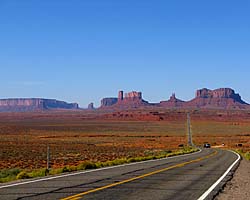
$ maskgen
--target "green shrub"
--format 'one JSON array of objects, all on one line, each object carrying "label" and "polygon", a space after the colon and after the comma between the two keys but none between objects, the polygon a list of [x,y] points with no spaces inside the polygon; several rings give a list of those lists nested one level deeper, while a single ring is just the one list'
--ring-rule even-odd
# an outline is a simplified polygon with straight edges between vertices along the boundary
[{"label": "green shrub", "polygon": [[16,176],[7,176],[9,177],[0,178],[0,183],[3,183],[12,181],[16,180]]},{"label": "green shrub", "polygon": [[85,169],[96,169],[97,168],[95,164],[95,163],[90,162],[86,162],[85,165]]},{"label": "green shrub", "polygon": [[29,172],[28,175],[33,178],[36,177],[41,177],[46,176],[48,172],[47,173],[47,169],[43,168],[45,169],[40,169]]},{"label": "green shrub", "polygon": [[9,176],[14,176],[15,177],[22,171],[19,169],[13,168],[15,169],[10,169],[0,170],[0,178],[5,178]]},{"label": "green shrub", "polygon": [[118,165],[127,163],[127,160],[125,159],[115,159],[117,160],[113,160],[112,163],[114,165]]},{"label": "green shrub", "polygon": [[96,165],[96,168],[100,168],[105,167],[104,163],[100,162],[98,162],[94,165]]},{"label": "green shrub", "polygon": [[25,171],[21,171],[16,177],[16,179],[26,179],[31,178],[27,172]]},{"label": "green shrub", "polygon": [[244,155],[244,157],[247,159],[245,160],[250,160],[250,152],[246,152]]},{"label": "green shrub", "polygon": [[85,170],[85,166],[84,163],[82,163],[77,166],[77,170]]},{"label": "green shrub", "polygon": [[19,169],[13,168],[15,169],[6,169],[0,170],[0,183],[3,183],[11,181],[16,180],[16,176],[22,171]]},{"label": "green shrub", "polygon": [[68,172],[77,171],[77,167],[75,166],[67,166],[63,167],[62,171],[63,169],[63,172]]},{"label": "green shrub", "polygon": [[60,174],[64,172],[64,168],[58,168],[54,169],[51,169],[49,172],[50,175],[53,175]]},{"label": "green shrub", "polygon": [[136,162],[136,159],[134,158],[129,158],[128,161],[129,163]]},{"label": "green shrub", "polygon": [[75,166],[66,166],[62,168],[62,172],[64,173],[65,172],[70,172],[78,170],[77,169],[77,167]]},{"label": "green shrub", "polygon": [[88,162],[84,162],[77,166],[76,169],[79,170],[91,169],[95,169],[98,168],[95,163],[87,161]]}]

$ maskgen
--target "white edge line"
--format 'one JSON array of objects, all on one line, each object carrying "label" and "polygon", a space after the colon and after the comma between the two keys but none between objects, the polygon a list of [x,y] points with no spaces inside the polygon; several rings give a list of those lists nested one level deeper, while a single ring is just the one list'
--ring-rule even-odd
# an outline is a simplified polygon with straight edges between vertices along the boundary
[{"label": "white edge line", "polygon": [[205,200],[210,193],[215,189],[218,184],[219,186],[219,184],[227,175],[238,162],[241,158],[239,154],[233,151],[229,150],[227,151],[230,151],[237,155],[238,157],[237,159],[228,169],[213,185],[200,197],[196,200]]},{"label": "white edge line", "polygon": [[99,171],[111,169],[116,168],[133,165],[146,163],[150,162],[154,162],[162,160],[170,159],[187,156],[197,154],[201,152],[202,151],[200,148],[198,152],[190,153],[192,154],[187,154],[176,156],[164,158],[161,159],[151,160],[144,161],[131,163],[120,165],[113,166],[109,167],[107,167],[96,169],[83,171],[67,174],[56,176],[45,178],[38,179],[24,182],[11,184],[7,185],[0,186],[0,189],[5,188],[11,187],[28,184],[32,183],[39,182],[56,179],[66,177],[72,176],[89,173]]}]

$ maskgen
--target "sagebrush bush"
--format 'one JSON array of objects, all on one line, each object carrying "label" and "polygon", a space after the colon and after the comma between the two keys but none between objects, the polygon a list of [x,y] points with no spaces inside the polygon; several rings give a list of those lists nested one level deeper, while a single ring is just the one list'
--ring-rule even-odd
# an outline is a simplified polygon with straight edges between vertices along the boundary
[{"label": "sagebrush bush", "polygon": [[244,157],[248,160],[250,160],[250,152],[246,152],[244,155]]},{"label": "sagebrush bush", "polygon": [[40,169],[29,172],[28,175],[33,178],[36,177],[41,177],[46,176],[48,172],[47,173],[47,169],[43,168],[44,169]]},{"label": "sagebrush bush", "polygon": [[63,172],[64,168],[58,168],[54,169],[51,169],[49,172],[50,175],[54,175],[59,174],[64,172],[64,170]]},{"label": "sagebrush bush", "polygon": [[86,162],[85,165],[85,169],[96,169],[97,168],[95,164],[96,163],[90,162]]},{"label": "sagebrush bush", "polygon": [[22,171],[20,169],[14,168],[15,169],[10,169],[0,170],[0,178],[5,178],[9,176],[16,176]]},{"label": "sagebrush bush", "polygon": [[16,179],[26,179],[31,178],[27,172],[25,171],[21,171],[16,177]]}]

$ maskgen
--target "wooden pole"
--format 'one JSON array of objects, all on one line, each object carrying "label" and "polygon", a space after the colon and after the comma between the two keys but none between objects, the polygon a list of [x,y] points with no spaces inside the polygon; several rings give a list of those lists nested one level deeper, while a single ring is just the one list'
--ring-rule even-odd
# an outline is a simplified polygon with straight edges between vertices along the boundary
[{"label": "wooden pole", "polygon": [[193,146],[192,135],[191,128],[190,115],[188,112],[187,117],[187,124],[188,138],[188,145]]},{"label": "wooden pole", "polygon": [[47,171],[49,171],[50,167],[50,147],[48,144],[47,149]]}]

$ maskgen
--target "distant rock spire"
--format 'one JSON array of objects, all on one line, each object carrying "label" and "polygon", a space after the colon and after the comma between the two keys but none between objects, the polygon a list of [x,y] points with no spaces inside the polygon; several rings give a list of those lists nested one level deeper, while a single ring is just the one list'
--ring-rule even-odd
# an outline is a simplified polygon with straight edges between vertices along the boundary
[{"label": "distant rock spire", "polygon": [[119,91],[118,94],[118,100],[119,102],[123,100],[124,96],[123,98],[124,92],[123,91]]},{"label": "distant rock spire", "polygon": [[88,106],[88,110],[94,110],[95,108],[94,107],[94,103],[91,102]]}]

